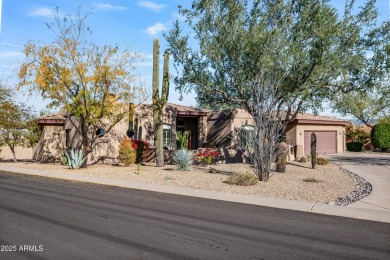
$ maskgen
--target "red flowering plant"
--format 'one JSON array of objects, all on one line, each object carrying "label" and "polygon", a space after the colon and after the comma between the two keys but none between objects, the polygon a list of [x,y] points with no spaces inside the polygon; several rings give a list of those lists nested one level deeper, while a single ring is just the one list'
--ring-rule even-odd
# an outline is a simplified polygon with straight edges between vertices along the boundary
[{"label": "red flowering plant", "polygon": [[150,149],[150,145],[148,142],[140,140],[133,140],[132,138],[131,143],[132,141],[132,146],[136,151],[136,163],[140,163],[146,156],[143,154]]},{"label": "red flowering plant", "polygon": [[216,156],[217,158],[218,154],[218,151],[214,149],[210,148],[206,148],[197,152],[195,159],[197,162],[201,163],[208,164],[208,165],[213,163]]},{"label": "red flowering plant", "polygon": [[201,146],[204,148],[217,148],[216,142],[214,141],[212,141],[210,142],[205,143]]}]

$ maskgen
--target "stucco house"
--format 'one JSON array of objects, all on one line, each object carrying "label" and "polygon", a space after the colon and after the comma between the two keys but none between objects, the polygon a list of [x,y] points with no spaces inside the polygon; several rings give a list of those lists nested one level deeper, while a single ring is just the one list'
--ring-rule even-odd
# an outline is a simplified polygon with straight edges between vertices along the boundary
[{"label": "stucco house", "polygon": [[[163,126],[163,142],[165,151],[173,151],[177,149],[176,139],[178,132],[189,132],[188,148],[194,150],[199,148],[210,142],[215,142],[224,163],[243,162],[242,153],[237,148],[234,140],[236,135],[242,135],[249,136],[253,134],[254,128],[251,117],[248,113],[241,109],[207,110],[169,103],[164,107]],[[345,129],[351,123],[344,120],[322,116],[317,116],[310,114],[298,114],[297,118],[289,123],[285,131],[286,141],[290,146],[290,160],[310,154],[310,134],[315,131],[317,135],[317,152],[322,155],[342,152],[346,150]],[[80,139],[74,126],[74,121],[64,115],[58,114],[40,117],[38,122],[43,131],[41,139],[31,152],[34,160],[43,161],[49,161],[58,160],[68,148],[77,146]],[[134,139],[147,141],[153,145],[153,114],[151,105],[138,105],[135,110],[131,127],[128,118],[124,119],[119,123],[107,134],[102,137],[102,143],[91,155],[90,162],[99,161],[115,161],[118,154],[118,148],[120,140],[125,137],[129,127],[134,130]]]}]

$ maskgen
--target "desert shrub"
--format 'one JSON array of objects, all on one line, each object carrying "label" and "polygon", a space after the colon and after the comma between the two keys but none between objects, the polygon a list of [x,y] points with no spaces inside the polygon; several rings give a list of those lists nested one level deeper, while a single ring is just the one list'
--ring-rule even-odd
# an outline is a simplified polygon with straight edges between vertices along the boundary
[{"label": "desert shrub", "polygon": [[172,162],[176,165],[176,170],[179,171],[187,171],[191,170],[191,167],[193,163],[193,154],[189,151],[185,149],[182,149],[175,151],[172,158]]},{"label": "desert shrub", "polygon": [[197,152],[195,159],[197,162],[202,163],[209,165],[213,163],[216,156],[217,158],[218,154],[218,151],[215,150],[210,148],[206,148]]},{"label": "desert shrub", "polygon": [[259,180],[257,176],[251,173],[247,172],[245,173],[235,173],[229,176],[224,182],[225,183],[232,185],[244,186],[248,186],[257,184]]},{"label": "desert shrub", "polygon": [[329,162],[326,158],[320,157],[318,157],[317,160],[317,164],[320,165],[325,165],[329,164]]},{"label": "desert shrub", "polygon": [[217,145],[215,141],[210,141],[212,142],[207,142],[202,145],[202,148],[217,148]]},{"label": "desert shrub", "polygon": [[319,180],[315,178],[311,177],[309,178],[308,178],[301,180],[305,182],[318,183],[322,181]]},{"label": "desert shrub", "polygon": [[144,158],[145,160],[145,156],[144,154],[150,149],[150,145],[148,142],[140,140],[131,140],[132,146],[134,148],[136,152],[136,156],[135,163],[140,163]]},{"label": "desert shrub", "polygon": [[119,147],[119,154],[118,158],[120,162],[127,166],[128,166],[135,163],[137,154],[135,148],[134,150],[133,144],[131,139],[126,137],[120,142]]},{"label": "desert shrub", "polygon": [[371,132],[371,139],[372,145],[376,148],[378,148],[384,150],[390,149],[390,124],[376,124],[373,128]]},{"label": "desert shrub", "polygon": [[363,143],[359,142],[350,142],[346,143],[346,146],[348,151],[359,152],[363,151]]},{"label": "desert shrub", "polygon": [[60,161],[61,165],[68,165],[69,164],[67,155],[65,154],[61,157]]},{"label": "desert shrub", "polygon": [[363,126],[347,126],[346,129],[346,141],[349,142],[360,142],[364,144],[368,143],[370,140],[370,134],[366,131],[364,130]]}]

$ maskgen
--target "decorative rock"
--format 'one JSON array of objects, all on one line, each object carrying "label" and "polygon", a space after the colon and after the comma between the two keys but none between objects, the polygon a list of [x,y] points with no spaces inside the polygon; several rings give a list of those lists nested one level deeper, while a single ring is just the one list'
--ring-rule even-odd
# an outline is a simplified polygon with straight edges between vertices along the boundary
[{"label": "decorative rock", "polygon": [[353,180],[357,185],[357,187],[355,191],[353,191],[348,195],[344,197],[338,198],[334,203],[335,205],[344,206],[351,204],[367,196],[371,193],[372,189],[372,185],[367,181],[363,178],[351,172],[344,169],[342,169],[342,170],[350,175]]},{"label": "decorative rock", "polygon": [[307,162],[307,161],[306,157],[301,157],[299,161],[299,162],[303,163]]}]

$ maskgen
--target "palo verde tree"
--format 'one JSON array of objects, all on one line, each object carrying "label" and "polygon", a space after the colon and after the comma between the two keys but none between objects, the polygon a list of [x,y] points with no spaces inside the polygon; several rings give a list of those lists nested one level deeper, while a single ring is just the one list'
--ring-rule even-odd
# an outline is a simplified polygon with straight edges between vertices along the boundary
[{"label": "palo verde tree", "polygon": [[158,39],[155,38],[153,48],[153,95],[152,99],[153,103],[153,113],[154,135],[154,143],[156,155],[156,166],[160,167],[164,166],[163,141],[163,110],[168,100],[169,90],[169,55],[166,51],[164,55],[163,79],[161,95],[160,98],[159,83],[159,51],[160,47]]},{"label": "palo verde tree", "polygon": [[4,101],[0,103],[0,144],[5,145],[10,149],[13,156],[13,160],[16,164],[17,161],[15,148],[19,146],[24,147],[32,147],[38,140],[40,136],[39,132],[36,126],[36,120],[34,120],[34,114],[32,109],[24,104],[17,104],[11,101]]},{"label": "palo verde tree", "polygon": [[55,33],[56,39],[49,44],[41,44],[35,41],[28,42],[24,49],[25,59],[19,70],[20,88],[27,88],[32,92],[38,92],[45,98],[51,100],[49,107],[59,107],[68,112],[69,117],[76,120],[73,121],[81,141],[75,148],[83,149],[84,157],[92,152],[95,147],[104,141],[95,135],[95,131],[100,128],[104,128],[106,134],[110,132],[116,124],[124,118],[129,112],[129,103],[135,103],[137,97],[143,93],[142,88],[136,86],[134,62],[139,56],[127,49],[120,51],[118,47],[109,45],[100,46],[93,43],[87,36],[92,32],[86,25],[87,14],[82,16],[79,9],[75,16],[68,15],[61,17],[56,9],[54,21],[46,25]]},{"label": "palo verde tree", "polygon": [[[345,12],[342,16],[325,0],[307,0],[301,1],[287,0],[257,0],[253,1],[241,0],[194,0],[191,9],[179,9],[180,13],[184,16],[187,27],[183,28],[177,20],[170,32],[165,34],[178,74],[174,79],[178,90],[183,93],[196,91],[198,104],[217,108],[227,104],[233,107],[242,107],[254,117],[265,112],[260,110],[252,112],[256,100],[254,88],[260,87],[258,79],[265,75],[271,78],[277,77],[277,92],[272,91],[276,102],[273,110],[274,114],[283,114],[284,126],[300,112],[311,109],[315,112],[321,110],[322,102],[333,97],[338,92],[346,92],[367,87],[361,82],[370,83],[373,77],[357,77],[366,65],[375,66],[382,61],[369,60],[367,52],[374,51],[373,57],[377,57],[375,47],[382,48],[378,41],[387,37],[390,30],[389,21],[376,27],[375,23],[377,15],[375,8],[375,0],[369,0],[356,15],[354,1],[346,1]],[[270,169],[266,169],[258,178],[266,180]],[[375,80],[384,75],[380,73],[373,73]],[[268,140],[258,140],[265,143]]]}]

